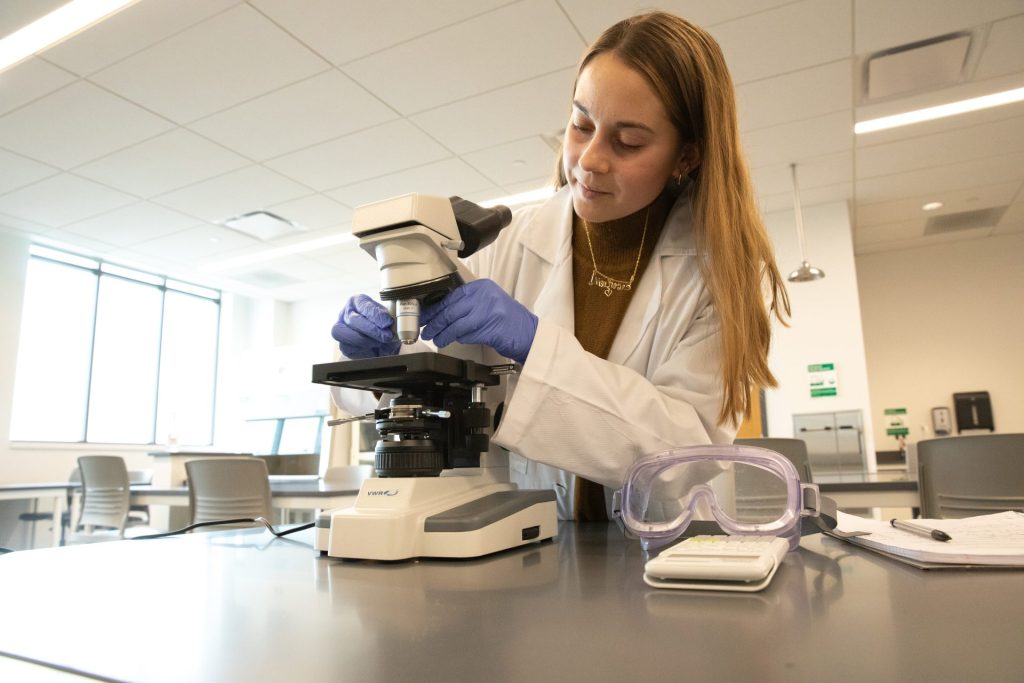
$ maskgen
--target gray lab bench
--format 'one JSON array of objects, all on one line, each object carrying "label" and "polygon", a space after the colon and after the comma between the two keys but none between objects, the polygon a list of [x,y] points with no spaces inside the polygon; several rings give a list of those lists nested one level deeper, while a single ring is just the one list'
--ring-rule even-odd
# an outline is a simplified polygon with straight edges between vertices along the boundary
[{"label": "gray lab bench", "polygon": [[210,533],[153,541],[133,541],[19,552],[0,556],[0,652],[23,659],[1,661],[17,667],[29,659],[111,680],[146,681],[553,681],[557,680],[644,681],[992,681],[1021,680],[1024,662],[1020,625],[1024,616],[1024,573],[1007,570],[918,570],[822,536],[805,538],[764,592],[752,594],[675,592],[648,588],[641,579],[642,556],[638,542],[624,540],[615,526],[561,524],[559,540],[478,560],[393,563],[344,562],[318,556],[309,530],[279,540],[260,530]]}]

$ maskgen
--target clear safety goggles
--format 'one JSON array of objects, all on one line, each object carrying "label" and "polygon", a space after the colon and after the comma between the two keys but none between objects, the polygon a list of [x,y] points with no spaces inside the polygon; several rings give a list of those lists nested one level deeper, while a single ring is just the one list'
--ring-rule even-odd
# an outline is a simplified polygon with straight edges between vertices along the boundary
[{"label": "clear safety goggles", "polygon": [[[644,457],[634,462],[627,472],[624,486],[613,495],[613,514],[625,531],[640,538],[646,549],[661,547],[680,537],[690,526],[700,526],[700,533],[723,533],[731,535],[769,535],[787,538],[792,550],[798,546],[804,519],[814,520],[815,532],[836,526],[834,519],[820,520],[822,500],[816,484],[801,482],[795,466],[783,455],[764,448],[736,445],[717,445],[680,448]],[[709,516],[717,523],[718,530],[708,530]]]}]

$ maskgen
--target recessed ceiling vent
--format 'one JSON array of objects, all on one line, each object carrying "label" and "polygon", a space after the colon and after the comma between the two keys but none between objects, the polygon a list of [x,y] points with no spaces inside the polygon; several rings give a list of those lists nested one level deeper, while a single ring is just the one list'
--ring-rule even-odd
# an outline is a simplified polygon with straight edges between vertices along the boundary
[{"label": "recessed ceiling vent", "polygon": [[930,217],[926,222],[924,235],[936,235],[981,228],[991,228],[996,226],[1009,206],[1002,206]]},{"label": "recessed ceiling vent", "polygon": [[222,222],[223,226],[263,241],[271,240],[287,235],[303,233],[306,229],[302,226],[269,211],[257,210],[229,218]]},{"label": "recessed ceiling vent", "polygon": [[878,101],[948,87],[962,82],[965,78],[972,39],[972,34],[968,32],[958,32],[877,52],[867,58],[864,68],[865,85],[863,93],[865,101]]}]

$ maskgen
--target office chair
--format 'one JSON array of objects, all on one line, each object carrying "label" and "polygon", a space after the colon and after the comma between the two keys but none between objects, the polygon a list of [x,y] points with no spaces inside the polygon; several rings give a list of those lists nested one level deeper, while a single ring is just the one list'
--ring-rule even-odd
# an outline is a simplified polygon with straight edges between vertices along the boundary
[{"label": "office chair", "polygon": [[921,500],[921,515],[926,518],[960,518],[1009,510],[1024,510],[1024,434],[989,434],[928,439],[917,443],[918,468],[918,482]]},{"label": "office chair", "polygon": [[[230,458],[195,460],[185,462],[189,492],[191,523],[196,523],[241,518],[261,517],[270,520],[272,506],[268,470],[264,461],[258,457]],[[208,531],[233,528],[245,528],[253,524],[220,525],[203,528]]]},{"label": "office chair", "polygon": [[[78,462],[82,484],[80,512],[68,541],[72,543],[85,543],[120,539],[124,537],[130,503],[130,491],[128,474],[124,459],[117,456],[92,455],[79,457]],[[79,533],[79,529],[84,529],[84,533]]]},{"label": "office chair", "polygon": [[792,438],[769,438],[741,438],[734,441],[735,445],[745,445],[765,448],[780,453],[794,464],[802,481],[806,483],[813,482],[806,442],[800,439]]}]

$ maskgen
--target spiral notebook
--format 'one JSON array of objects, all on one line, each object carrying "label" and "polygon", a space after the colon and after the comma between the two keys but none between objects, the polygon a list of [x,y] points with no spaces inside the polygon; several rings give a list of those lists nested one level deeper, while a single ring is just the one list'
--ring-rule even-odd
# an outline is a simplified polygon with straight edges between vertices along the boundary
[{"label": "spiral notebook", "polygon": [[942,530],[952,537],[951,541],[941,542],[892,527],[888,521],[867,519],[839,512],[837,528],[829,534],[852,544],[869,549],[921,568],[983,567],[1024,567],[1024,512],[1007,511],[993,514],[960,519],[924,519],[906,520],[917,524]]}]

